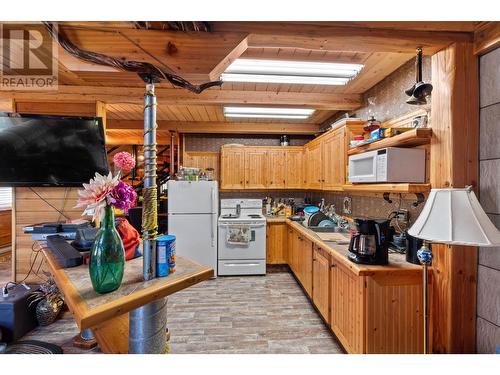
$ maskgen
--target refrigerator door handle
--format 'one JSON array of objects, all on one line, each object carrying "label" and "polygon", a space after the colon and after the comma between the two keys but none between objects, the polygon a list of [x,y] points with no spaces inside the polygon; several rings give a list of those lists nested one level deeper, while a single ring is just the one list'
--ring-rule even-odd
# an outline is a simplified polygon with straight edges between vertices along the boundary
[{"label": "refrigerator door handle", "polygon": [[215,212],[214,211],[214,206],[216,198],[215,190],[212,186],[211,191],[211,212],[215,214],[217,213]]},{"label": "refrigerator door handle", "polygon": [[215,247],[215,231],[214,229],[216,225],[215,220],[217,215],[215,214],[213,214],[213,218],[211,226],[211,241],[212,247]]},{"label": "refrigerator door handle", "polygon": [[211,191],[211,210],[212,214],[214,217],[214,221],[211,226],[211,233],[212,247],[215,247],[215,231],[214,229],[217,224],[216,223],[217,218],[217,214],[218,213],[214,212],[214,206],[216,198],[215,190],[212,186]]}]

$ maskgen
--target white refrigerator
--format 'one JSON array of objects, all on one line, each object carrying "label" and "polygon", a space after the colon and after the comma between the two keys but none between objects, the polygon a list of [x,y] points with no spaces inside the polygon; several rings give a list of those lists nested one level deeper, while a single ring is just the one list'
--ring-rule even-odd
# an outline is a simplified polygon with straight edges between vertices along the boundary
[{"label": "white refrigerator", "polygon": [[189,258],[203,265],[207,265],[214,269],[214,275],[217,275],[217,224],[219,207],[218,186],[217,181],[168,181],[167,185],[168,193],[168,234],[176,236],[176,254]]}]

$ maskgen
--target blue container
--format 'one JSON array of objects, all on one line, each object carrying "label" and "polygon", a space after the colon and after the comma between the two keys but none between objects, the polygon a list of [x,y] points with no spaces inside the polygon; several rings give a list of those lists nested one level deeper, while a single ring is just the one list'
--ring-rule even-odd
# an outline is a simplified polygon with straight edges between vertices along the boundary
[{"label": "blue container", "polygon": [[175,271],[175,243],[176,237],[172,235],[161,235],[156,240],[157,258],[156,267],[156,273],[158,277],[162,277],[167,276]]}]

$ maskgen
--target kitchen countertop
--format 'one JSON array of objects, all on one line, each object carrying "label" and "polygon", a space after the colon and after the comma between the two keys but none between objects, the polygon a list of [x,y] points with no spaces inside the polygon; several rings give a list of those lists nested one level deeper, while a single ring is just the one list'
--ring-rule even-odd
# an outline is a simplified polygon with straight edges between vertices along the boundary
[{"label": "kitchen countertop", "polygon": [[313,231],[304,227],[300,223],[285,219],[286,223],[292,228],[324,250],[331,254],[331,255],[335,260],[340,262],[346,267],[358,275],[371,275],[384,273],[389,275],[412,274],[422,274],[422,268],[423,267],[406,262],[405,255],[403,254],[389,253],[389,265],[366,265],[354,263],[347,259],[348,249],[348,244],[338,244],[334,242],[326,242],[320,239],[318,235]]},{"label": "kitchen countertop", "polygon": [[285,223],[287,222],[287,218],[284,216],[278,216],[268,215],[264,215],[264,218],[265,216],[267,222],[272,223]]}]

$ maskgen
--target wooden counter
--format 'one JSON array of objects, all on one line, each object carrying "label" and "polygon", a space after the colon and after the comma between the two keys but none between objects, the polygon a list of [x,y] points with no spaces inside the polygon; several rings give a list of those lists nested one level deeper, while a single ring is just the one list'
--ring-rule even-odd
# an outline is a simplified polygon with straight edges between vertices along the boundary
[{"label": "wooden counter", "polygon": [[177,257],[175,272],[167,277],[156,278],[149,281],[143,281],[142,265],[143,259],[140,257],[126,262],[122,284],[116,291],[105,294],[98,294],[93,290],[90,279],[88,266],[84,265],[71,268],[61,269],[44,242],[38,242],[56,282],[64,296],[66,303],[73,314],[76,322],[80,329],[92,328],[102,351],[109,353],[128,353],[128,313],[137,308],[213,277],[214,271],[209,267],[200,265],[184,257]]},{"label": "wooden counter", "polygon": [[264,215],[264,216],[266,219],[267,223],[286,223],[287,219],[285,216],[276,216]]},{"label": "wooden counter", "polygon": [[[348,244],[338,244],[334,242],[326,242],[321,240],[317,234],[313,231],[304,227],[302,224],[286,219],[287,226],[288,225],[318,246],[325,250],[338,261],[357,275],[373,275],[379,273],[407,275],[417,275],[421,276],[423,267],[406,262],[405,255],[392,253],[389,254],[389,265],[366,265],[353,263],[347,258],[348,252]],[[346,239],[348,239],[348,235],[346,233]]]}]

